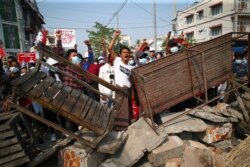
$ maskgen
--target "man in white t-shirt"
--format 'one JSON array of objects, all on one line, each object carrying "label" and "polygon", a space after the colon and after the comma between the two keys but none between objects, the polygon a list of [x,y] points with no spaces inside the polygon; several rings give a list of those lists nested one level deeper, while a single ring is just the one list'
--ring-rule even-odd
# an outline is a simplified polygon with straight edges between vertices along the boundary
[{"label": "man in white t-shirt", "polygon": [[114,64],[115,82],[116,84],[122,87],[125,86],[129,88],[131,87],[131,80],[130,82],[131,71],[134,67],[135,66],[128,65],[130,52],[130,49],[126,47],[120,49],[120,57],[118,57],[116,53],[113,50],[114,43],[121,33],[118,29],[117,31],[114,32],[114,36],[108,48],[108,50],[110,54],[114,59]]}]

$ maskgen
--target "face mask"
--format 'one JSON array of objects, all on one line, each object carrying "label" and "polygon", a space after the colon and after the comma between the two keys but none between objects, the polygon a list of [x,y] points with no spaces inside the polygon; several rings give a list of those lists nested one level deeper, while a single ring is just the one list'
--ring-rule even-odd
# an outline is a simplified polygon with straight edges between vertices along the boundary
[{"label": "face mask", "polygon": [[73,64],[77,64],[81,63],[81,59],[77,56],[73,56],[75,57],[72,57],[72,62]]},{"label": "face mask", "polygon": [[128,64],[130,65],[134,65],[134,60],[129,60]]},{"label": "face mask", "polygon": [[171,53],[175,53],[178,52],[178,47],[172,47],[170,50]]},{"label": "face mask", "polygon": [[143,59],[139,59],[139,62],[141,65],[146,64],[147,60],[146,58],[141,58]]},{"label": "face mask", "polygon": [[9,71],[10,69],[10,72],[14,73],[19,71],[19,68],[17,67],[10,67]]},{"label": "face mask", "polygon": [[21,73],[21,76],[25,75],[25,73]]},{"label": "face mask", "polygon": [[244,61],[240,59],[236,59],[235,62],[236,64],[240,64]]}]

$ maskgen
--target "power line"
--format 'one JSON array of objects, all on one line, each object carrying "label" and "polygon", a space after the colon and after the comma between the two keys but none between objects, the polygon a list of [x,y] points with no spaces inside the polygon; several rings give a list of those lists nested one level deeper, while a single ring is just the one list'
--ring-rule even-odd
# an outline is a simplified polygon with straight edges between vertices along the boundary
[{"label": "power line", "polygon": [[123,9],[126,4],[128,0],[125,0],[124,2],[120,7],[112,16],[109,20],[107,24],[105,25],[108,26],[109,25],[115,16],[119,14],[119,12]]}]

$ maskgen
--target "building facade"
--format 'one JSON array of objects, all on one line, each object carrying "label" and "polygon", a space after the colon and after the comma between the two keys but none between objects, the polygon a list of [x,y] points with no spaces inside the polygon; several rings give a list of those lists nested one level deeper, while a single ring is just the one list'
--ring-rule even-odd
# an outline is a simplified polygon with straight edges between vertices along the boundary
[{"label": "building facade", "polygon": [[39,11],[35,0],[0,0],[0,38],[3,42],[3,45],[7,54],[12,55],[17,55],[15,53],[28,51],[32,45],[35,37],[37,33],[41,29],[44,22],[43,16],[41,15]]},{"label": "building facade", "polygon": [[177,35],[183,32],[189,40],[193,39],[197,42],[200,43],[230,32],[250,32],[250,0],[201,0],[203,1],[196,2],[186,9],[182,11],[177,12],[176,18],[173,21],[173,30]]}]

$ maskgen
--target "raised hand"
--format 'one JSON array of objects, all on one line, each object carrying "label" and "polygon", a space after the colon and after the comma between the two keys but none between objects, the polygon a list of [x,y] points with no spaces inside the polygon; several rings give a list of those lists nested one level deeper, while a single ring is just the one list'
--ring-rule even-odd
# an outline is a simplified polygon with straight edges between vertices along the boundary
[{"label": "raised hand", "polygon": [[116,30],[113,35],[117,37],[121,34],[121,31],[120,30]]},{"label": "raised hand", "polygon": [[84,41],[85,45],[90,46],[91,44],[89,40],[86,40]]},{"label": "raised hand", "polygon": [[60,40],[62,35],[62,31],[61,30],[57,30],[56,33],[56,38]]}]

